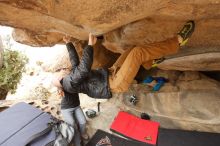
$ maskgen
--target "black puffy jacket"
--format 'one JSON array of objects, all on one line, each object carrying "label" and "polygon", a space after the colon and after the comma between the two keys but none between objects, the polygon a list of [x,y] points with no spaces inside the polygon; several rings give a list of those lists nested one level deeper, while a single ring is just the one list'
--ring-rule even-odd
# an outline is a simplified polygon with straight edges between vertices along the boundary
[{"label": "black puffy jacket", "polygon": [[79,62],[79,58],[75,48],[72,43],[68,43],[66,46],[69,53],[70,60],[72,65],[72,69],[71,73],[62,79],[61,82],[62,85],[64,90],[70,93],[83,93],[88,95],[89,96],[94,98],[107,99],[111,97],[111,94],[108,83],[108,74],[107,70],[103,69],[91,70],[91,68],[93,61],[93,47],[91,46],[87,46],[84,48],[82,57],[81,62]]}]

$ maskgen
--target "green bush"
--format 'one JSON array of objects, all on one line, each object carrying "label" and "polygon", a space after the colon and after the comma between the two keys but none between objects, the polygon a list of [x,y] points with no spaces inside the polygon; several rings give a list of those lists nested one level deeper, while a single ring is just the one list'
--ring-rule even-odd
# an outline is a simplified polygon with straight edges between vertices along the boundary
[{"label": "green bush", "polygon": [[17,86],[17,85],[19,82],[25,69],[25,65],[28,61],[27,57],[23,54],[17,51],[9,50],[10,49],[5,49],[3,55],[3,65],[1,69],[0,67],[0,99],[4,99],[6,97],[2,97],[5,93],[7,94],[8,92],[15,93]]},{"label": "green bush", "polygon": [[39,99],[48,99],[51,95],[52,94],[48,91],[49,90],[41,85],[39,85],[36,87],[32,90],[31,91],[30,93],[32,94],[27,97],[34,100]]}]

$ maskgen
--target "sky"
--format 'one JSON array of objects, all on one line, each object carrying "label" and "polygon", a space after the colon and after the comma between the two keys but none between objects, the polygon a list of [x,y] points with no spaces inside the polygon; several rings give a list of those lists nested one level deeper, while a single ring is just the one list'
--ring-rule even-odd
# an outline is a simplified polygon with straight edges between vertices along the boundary
[{"label": "sky", "polygon": [[0,28],[1,36],[5,36],[9,34],[11,34],[12,30],[12,28],[3,26],[0,26]]},{"label": "sky", "polygon": [[5,41],[8,36],[10,36],[11,40],[10,38],[10,42],[12,45],[12,49],[19,50],[23,52],[26,47],[29,47],[25,45],[23,45],[14,41],[12,37],[12,34],[13,28],[4,26],[0,26],[0,34],[2,39],[3,45],[6,45],[7,42]]},{"label": "sky", "polygon": [[[40,70],[39,67],[36,62],[40,61],[46,63],[54,62],[55,63],[54,57],[58,56],[59,57],[63,50],[67,48],[63,45],[57,45],[53,47],[33,47],[18,43],[14,41],[11,35],[13,30],[13,28],[2,26],[0,26],[0,33],[4,46],[5,45],[7,41],[6,37],[10,36],[10,43],[12,44],[11,49],[20,51],[21,52],[25,54],[29,59],[29,61],[27,65],[26,64],[27,69],[27,74],[24,74],[16,92],[16,94],[9,94],[6,99],[18,99],[31,98],[28,96],[32,95],[32,92],[34,92],[36,87],[43,85],[45,88],[49,89],[51,86],[52,75],[49,73],[44,72],[41,68]],[[29,77],[28,72],[34,71],[34,76],[30,76]]]},{"label": "sky", "polygon": [[11,49],[20,51],[21,52],[25,54],[26,54],[29,59],[29,63],[35,63],[36,61],[43,60],[49,56],[51,56],[52,51],[54,51],[58,49],[64,48],[64,45],[56,45],[53,47],[33,47],[18,43],[14,41],[11,34],[12,34],[13,28],[4,26],[0,26],[0,34],[2,38],[3,44],[4,45],[6,44],[7,36],[10,36],[10,43],[12,44]]}]

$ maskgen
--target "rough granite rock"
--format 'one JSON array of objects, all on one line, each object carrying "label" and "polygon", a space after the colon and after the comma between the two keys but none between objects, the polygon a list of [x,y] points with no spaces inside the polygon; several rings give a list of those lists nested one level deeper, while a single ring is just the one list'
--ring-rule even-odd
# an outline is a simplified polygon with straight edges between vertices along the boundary
[{"label": "rough granite rock", "polygon": [[[183,72],[178,78],[174,85],[170,83],[165,84],[159,92],[152,92],[150,88],[145,85],[133,85],[128,93],[125,93],[121,95],[124,100],[124,102],[130,112],[138,115],[142,112],[148,113],[152,117],[152,121],[153,120],[159,121],[162,127],[174,129],[181,129],[202,131],[215,132],[220,132],[220,116],[219,118],[220,110],[219,111],[220,98],[219,100],[220,93],[219,91],[220,83],[205,76],[197,73],[187,72]],[[128,102],[130,96],[134,94],[138,97],[138,101],[135,107]]]},{"label": "rough granite rock", "polygon": [[171,56],[167,56],[165,61],[158,65],[159,68],[167,70],[178,70],[185,71],[189,70],[194,71],[219,71],[220,69],[220,47],[216,46],[214,47],[207,47],[193,48],[195,47],[187,48],[181,48],[179,52],[176,54]]},{"label": "rough granite rock", "polygon": [[[163,86],[159,92],[152,92],[151,89],[144,84],[133,84],[128,92],[119,94],[114,93],[112,98],[106,102],[101,102],[100,112],[96,118],[90,119],[87,118],[88,122],[88,131],[90,136],[94,134],[97,129],[101,129],[109,132],[109,128],[114,118],[120,110],[127,111],[140,117],[140,114],[143,112],[148,113],[151,117],[151,119],[160,122],[161,127],[175,129],[195,130],[200,131],[215,132],[220,133],[220,111],[219,107],[220,101],[219,97],[220,93],[219,89],[220,87],[220,83],[205,76],[201,74],[194,72],[182,72],[181,74],[177,75],[178,77],[175,84],[167,83]],[[52,98],[49,100],[30,100],[25,102],[31,103],[47,112],[61,119],[59,104],[61,100]],[[97,101],[83,94],[80,94],[81,105],[83,110],[85,111],[88,109],[93,109],[97,111]],[[24,100],[10,101],[4,100],[6,101],[0,101],[0,110],[8,107],[12,105],[17,102],[23,101]],[[138,100],[137,104],[135,106],[129,103],[129,97],[134,94],[137,96]],[[165,72],[162,73],[166,76]],[[171,76],[168,73],[167,76]]]}]

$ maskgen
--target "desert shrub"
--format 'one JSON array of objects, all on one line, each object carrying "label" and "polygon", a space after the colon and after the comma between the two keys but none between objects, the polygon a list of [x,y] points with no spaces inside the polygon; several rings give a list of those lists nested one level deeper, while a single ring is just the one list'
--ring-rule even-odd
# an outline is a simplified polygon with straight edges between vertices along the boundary
[{"label": "desert shrub", "polygon": [[30,94],[31,93],[28,98],[33,100],[40,99],[48,99],[51,95],[51,94],[48,89],[42,86],[43,85],[39,85],[36,87],[32,90],[31,90]]},{"label": "desert shrub", "polygon": [[20,52],[12,50],[6,49],[5,49],[3,53],[3,65],[1,69],[0,67],[0,99],[5,99],[6,96],[8,92],[14,93],[16,91],[17,85],[19,82],[22,76],[22,74],[25,70],[25,65],[28,61],[27,57],[23,54]]}]

